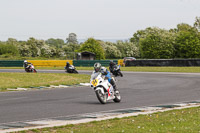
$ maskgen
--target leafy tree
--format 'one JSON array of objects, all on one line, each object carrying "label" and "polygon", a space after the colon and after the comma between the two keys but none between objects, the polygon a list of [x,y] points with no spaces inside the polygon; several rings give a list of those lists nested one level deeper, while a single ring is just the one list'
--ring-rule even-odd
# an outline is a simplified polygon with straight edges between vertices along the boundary
[{"label": "leafy tree", "polygon": [[116,46],[121,53],[122,55],[122,57],[132,57],[130,56],[135,57],[139,57],[140,54],[139,47],[135,44],[131,42],[127,41],[123,42],[124,41],[117,41],[117,42]]},{"label": "leafy tree", "polygon": [[141,55],[142,58],[160,59],[165,59],[172,58],[174,54],[174,48],[173,46],[175,38],[175,33],[173,32],[168,31],[163,29],[155,28],[147,28],[143,35],[139,40]]},{"label": "leafy tree", "polygon": [[90,38],[82,44],[81,45],[80,49],[77,51],[82,52],[86,51],[90,52],[95,53],[96,60],[97,59],[105,59],[104,51],[101,45],[100,46],[100,42],[92,38]]},{"label": "leafy tree", "polygon": [[26,44],[29,48],[30,52],[31,50],[31,55],[32,57],[36,57],[41,55],[41,49],[45,44],[46,43],[42,40],[37,40],[34,38],[29,38],[29,39]]},{"label": "leafy tree", "polygon": [[7,38],[9,39],[5,42],[8,44],[11,44],[16,46],[20,43],[15,39],[13,38]]},{"label": "leafy tree", "polygon": [[63,45],[65,45],[64,40],[60,39],[55,39],[51,38],[45,41],[45,43],[51,47],[62,48]]},{"label": "leafy tree", "polygon": [[56,52],[56,48],[55,47],[51,47],[48,45],[44,45],[43,47],[42,45],[41,51],[41,55],[40,56],[49,58],[52,57],[56,56],[57,55]]},{"label": "leafy tree", "polygon": [[75,59],[76,57],[76,52],[74,52],[80,49],[80,45],[78,44],[69,43],[69,44],[63,46],[62,48],[64,52],[64,53],[66,56],[66,58],[71,59]]},{"label": "leafy tree", "polygon": [[53,52],[57,50],[51,50],[55,48],[52,48],[45,43],[46,42],[42,40],[38,40],[34,38],[28,38],[30,39],[26,42],[20,42],[19,49],[20,50],[20,54],[21,56],[30,57],[36,57],[40,56],[45,57],[53,57],[51,56],[56,55],[56,51],[54,54]]},{"label": "leafy tree", "polygon": [[137,45],[138,47],[139,45],[140,38],[145,38],[148,33],[152,28],[147,28],[144,30],[139,30],[135,33],[134,33],[132,38],[130,38],[130,42],[131,42]]},{"label": "leafy tree", "polygon": [[67,42],[67,44],[71,43],[74,44],[78,44],[77,37],[78,36],[74,33],[70,33],[68,38],[66,38]]},{"label": "leafy tree", "polygon": [[196,28],[191,26],[187,24],[178,24],[177,27],[177,36],[176,38],[174,48],[175,46],[175,56],[179,58],[199,58],[200,56],[200,45],[199,34]]},{"label": "leafy tree", "polygon": [[122,56],[122,55],[119,49],[117,48],[116,44],[111,42],[107,42],[99,41],[104,50],[104,52],[106,59],[119,58],[123,57]]},{"label": "leafy tree", "polygon": [[138,44],[140,44],[140,40],[142,40],[147,37],[147,35],[151,33],[153,30],[153,28],[149,27],[144,30],[139,30],[135,33],[134,33],[132,38],[130,38],[130,42],[131,42],[136,45],[139,49],[139,56],[137,57],[142,57],[141,54],[141,46]]},{"label": "leafy tree", "polygon": [[77,44],[70,43],[62,47],[65,52],[74,52],[80,48],[80,46],[81,45]]},{"label": "leafy tree", "polygon": [[29,49],[29,46],[25,44],[27,43],[25,42],[20,42],[20,44],[18,48],[19,48],[20,55],[23,57],[31,57],[32,53]]},{"label": "leafy tree", "polygon": [[0,42],[0,55],[15,56],[19,55],[19,52],[17,46],[16,46],[12,44],[8,44],[5,42]]},{"label": "leafy tree", "polygon": [[200,31],[200,17],[197,17],[195,18],[194,27],[198,29],[199,33]]}]

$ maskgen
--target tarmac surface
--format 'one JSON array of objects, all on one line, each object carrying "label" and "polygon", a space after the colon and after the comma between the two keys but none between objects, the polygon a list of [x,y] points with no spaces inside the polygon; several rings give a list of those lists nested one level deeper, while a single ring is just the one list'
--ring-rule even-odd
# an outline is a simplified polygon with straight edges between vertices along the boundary
[{"label": "tarmac surface", "polygon": [[[117,85],[121,93],[122,99],[121,103],[115,103],[111,101],[104,105],[100,104],[93,90],[88,86],[77,87],[59,88],[44,90],[18,91],[20,92],[0,92],[0,124],[5,123],[21,121],[41,119],[56,117],[66,116],[97,112],[129,108],[149,106],[156,105],[164,105],[190,101],[200,100],[200,74],[196,73],[169,73],[147,72],[122,72],[124,75],[124,77],[117,77]],[[64,73],[64,70],[38,70],[38,72],[55,73]],[[6,69],[0,69],[0,72],[24,72],[24,70],[14,69],[16,70]],[[79,71],[79,73],[87,74],[91,74],[91,71]]]}]

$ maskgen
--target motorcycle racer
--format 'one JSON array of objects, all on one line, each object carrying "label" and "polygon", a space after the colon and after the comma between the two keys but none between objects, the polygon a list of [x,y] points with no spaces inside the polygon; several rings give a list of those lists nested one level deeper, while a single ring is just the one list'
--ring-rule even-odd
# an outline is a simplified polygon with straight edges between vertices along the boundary
[{"label": "motorcycle racer", "polygon": [[102,75],[105,75],[105,79],[108,79],[109,83],[113,86],[115,93],[117,90],[116,83],[115,82],[111,77],[111,75],[109,71],[104,67],[102,67],[100,63],[95,63],[94,66],[94,71],[95,69],[94,73],[100,72]]},{"label": "motorcycle racer", "polygon": [[112,73],[113,73],[113,69],[116,64],[116,63],[113,62],[113,60],[110,60],[109,66],[111,66],[109,68]]},{"label": "motorcycle racer", "polygon": [[63,68],[67,71],[65,72],[72,73],[78,73],[78,72],[75,67],[75,66],[69,64],[71,63],[67,62],[65,67]]},{"label": "motorcycle racer", "polygon": [[65,69],[68,71],[69,71],[70,63],[69,65],[69,61],[68,63],[67,61]]},{"label": "motorcycle racer", "polygon": [[29,68],[31,63],[26,61],[27,60],[24,60],[24,64],[23,65],[25,69],[28,69]]},{"label": "motorcycle racer", "polygon": [[33,64],[29,62],[28,63],[25,59],[24,62],[23,66],[26,72],[37,72],[34,68]]}]

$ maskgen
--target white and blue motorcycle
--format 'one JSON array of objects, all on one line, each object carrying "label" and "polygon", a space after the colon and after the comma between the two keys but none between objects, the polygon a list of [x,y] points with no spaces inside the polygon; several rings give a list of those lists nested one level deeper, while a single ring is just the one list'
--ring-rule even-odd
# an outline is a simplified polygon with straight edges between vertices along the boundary
[{"label": "white and blue motorcycle", "polygon": [[[118,91],[114,92],[113,86],[111,85],[107,79],[105,79],[105,76],[100,73],[94,73],[91,75],[91,79],[90,82],[91,86],[94,90],[98,99],[100,102],[100,103],[104,104],[109,100],[113,100],[115,102],[120,102],[121,100],[120,92]],[[113,76],[112,78],[114,78]]]}]

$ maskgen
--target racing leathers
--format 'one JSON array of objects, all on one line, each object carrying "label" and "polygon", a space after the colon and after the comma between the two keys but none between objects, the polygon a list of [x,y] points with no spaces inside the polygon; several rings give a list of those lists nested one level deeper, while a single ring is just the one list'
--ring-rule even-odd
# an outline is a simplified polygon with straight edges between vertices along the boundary
[{"label": "racing leathers", "polygon": [[23,66],[24,66],[25,69],[29,69],[29,68],[31,64],[30,62],[24,62]]},{"label": "racing leathers", "polygon": [[112,60],[109,64],[110,68],[110,71],[113,73],[114,66],[116,65]]},{"label": "racing leathers", "polygon": [[69,65],[69,61],[68,63],[67,61],[65,69],[68,71],[69,71],[70,63]]},{"label": "racing leathers", "polygon": [[117,89],[116,84],[114,80],[111,78],[111,74],[110,73],[105,67],[101,67],[100,73],[101,71],[102,75],[105,75],[105,77],[107,80],[108,78],[109,84],[110,82],[113,87],[115,92]]}]

